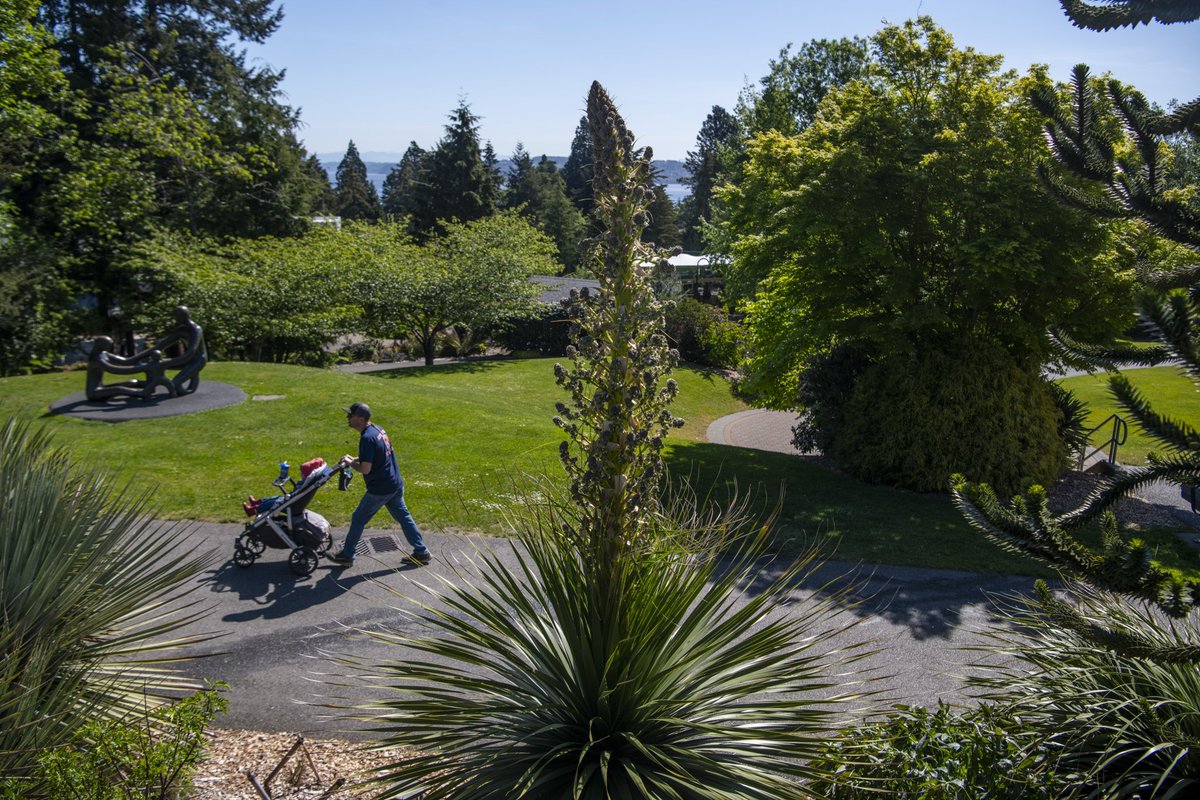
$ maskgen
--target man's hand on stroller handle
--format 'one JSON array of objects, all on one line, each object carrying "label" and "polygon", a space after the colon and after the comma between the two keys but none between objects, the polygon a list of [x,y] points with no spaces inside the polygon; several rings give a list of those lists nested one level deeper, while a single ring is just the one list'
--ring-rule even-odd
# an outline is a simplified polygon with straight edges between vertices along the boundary
[{"label": "man's hand on stroller handle", "polygon": [[372,465],[370,462],[363,462],[357,457],[347,454],[342,457],[338,462],[339,468],[343,468],[347,466],[365,476],[370,473]]}]

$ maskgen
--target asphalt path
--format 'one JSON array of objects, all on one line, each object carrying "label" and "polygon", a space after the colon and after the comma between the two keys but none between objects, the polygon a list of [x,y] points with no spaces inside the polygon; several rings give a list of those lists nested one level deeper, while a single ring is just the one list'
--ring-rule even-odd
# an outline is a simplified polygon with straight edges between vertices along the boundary
[{"label": "asphalt path", "polygon": [[[193,677],[219,679],[229,683],[230,712],[218,724],[235,728],[354,736],[358,724],[328,706],[352,706],[379,696],[339,660],[343,658],[376,665],[415,654],[373,639],[365,632],[391,630],[409,634],[422,632],[421,603],[437,607],[439,585],[471,580],[473,555],[482,549],[496,553],[503,564],[516,566],[512,543],[506,539],[427,532],[426,539],[436,558],[428,568],[403,565],[404,541],[398,530],[367,530],[364,539],[371,551],[346,569],[322,560],[315,572],[304,579],[293,574],[286,563],[287,550],[267,550],[253,566],[241,568],[232,562],[233,543],[242,525],[190,523],[186,548],[215,553],[217,562],[197,578],[191,598],[208,611],[183,632],[220,634],[192,650],[206,657],[183,664],[182,670]],[[866,644],[874,653],[847,670],[878,677],[872,688],[885,691],[876,707],[897,703],[933,706],[939,701],[970,703],[962,678],[981,654],[961,649],[984,641],[983,632],[997,623],[989,597],[1029,592],[1032,578],[895,567],[865,567],[830,561],[793,588],[781,613],[811,614],[812,602],[829,601],[837,594],[834,628],[852,624],[848,630],[823,638],[822,649]],[[771,580],[776,568],[765,563],[757,580]],[[756,591],[757,581],[745,588],[744,598]]]}]

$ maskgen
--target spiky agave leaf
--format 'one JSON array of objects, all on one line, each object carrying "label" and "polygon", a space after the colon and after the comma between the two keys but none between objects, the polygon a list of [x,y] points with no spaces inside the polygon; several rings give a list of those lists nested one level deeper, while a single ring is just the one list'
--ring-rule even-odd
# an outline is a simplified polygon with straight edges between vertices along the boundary
[{"label": "spiky agave leaf", "polygon": [[[1109,798],[1185,798],[1193,795],[1200,783],[1200,676],[1195,643],[1200,637],[1197,618],[1170,619],[1151,607],[1072,581],[1067,588],[1074,601],[1067,603],[1044,590],[1038,599],[1013,600],[999,611],[1008,625],[991,629],[988,651],[1002,658],[990,658],[981,675],[972,679],[985,699],[1012,705],[1025,721],[1049,735],[1051,745],[1062,748],[1064,760],[1086,776],[1081,796]],[[1097,647],[1094,633],[1127,640],[1109,647]]]},{"label": "spiky agave leaf", "polygon": [[[377,666],[371,681],[386,697],[365,712],[381,747],[402,744],[419,754],[386,767],[379,777],[386,798],[421,790],[429,800],[511,798],[683,798],[698,800],[806,797],[799,780],[813,775],[806,763],[832,729],[836,710],[857,697],[835,667],[848,670],[865,652],[832,649],[822,643],[845,626],[832,618],[844,599],[839,591],[782,612],[779,606],[813,562],[805,557],[764,579],[765,536],[747,538],[732,561],[670,547],[642,548],[619,596],[621,613],[590,607],[599,597],[589,589],[590,573],[569,545],[577,534],[562,532],[579,521],[569,508],[543,514],[541,527],[524,530],[513,550],[519,568],[515,575],[494,553],[479,551],[466,565],[474,580],[442,580],[441,601],[427,605],[423,620],[433,633],[416,636],[400,631],[372,632],[379,641],[412,649],[417,656]],[[694,528],[674,533],[696,542]]]},{"label": "spiky agave leaf", "polygon": [[54,447],[46,433],[9,419],[0,430],[0,652],[5,653],[0,672],[0,774],[27,774],[41,751],[65,744],[78,727],[94,716],[117,718],[145,706],[146,701],[200,686],[167,670],[163,664],[186,656],[179,648],[211,637],[166,638],[203,612],[185,598],[187,581],[212,562],[212,556],[180,549],[184,529],[151,521],[147,495],[131,495],[104,472],[73,465],[64,451]]}]

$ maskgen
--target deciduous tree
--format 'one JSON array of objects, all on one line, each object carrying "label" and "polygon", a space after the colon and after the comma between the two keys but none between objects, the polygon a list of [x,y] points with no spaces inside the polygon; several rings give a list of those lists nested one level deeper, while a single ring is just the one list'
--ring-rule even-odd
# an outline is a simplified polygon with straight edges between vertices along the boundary
[{"label": "deciduous tree", "polygon": [[[890,359],[967,353],[973,345],[1005,353],[1010,366],[1036,377],[1048,355],[1047,329],[1054,324],[1088,337],[1103,337],[1127,317],[1128,277],[1119,260],[1097,258],[1114,243],[1105,226],[1052,200],[1039,187],[1034,168],[1046,151],[1035,115],[1021,99],[1023,91],[1044,78],[999,72],[1000,58],[955,48],[949,35],[926,17],[885,28],[874,36],[870,81],[853,81],[828,94],[815,121],[796,137],[770,130],[750,141],[743,180],[726,191],[735,262],[726,277],[731,290],[754,299],[747,307],[755,356],[750,366],[751,383],[768,404],[794,407],[804,366],[835,344],[854,346],[865,370]],[[957,447],[955,460],[969,460],[971,430],[951,442],[899,437],[892,450],[898,458],[920,459],[921,448]],[[880,432],[904,430],[903,419],[889,424],[880,416]],[[947,474],[926,476],[932,486],[945,486]],[[1011,462],[1025,463],[1022,453],[1008,453]]]},{"label": "deciduous tree", "polygon": [[481,330],[532,312],[539,290],[529,279],[530,275],[553,273],[553,243],[517,215],[504,213],[471,222],[447,224],[445,233],[420,247],[392,234],[379,234],[394,237],[376,250],[370,265],[358,271],[361,277],[355,294],[361,298],[365,332],[385,338],[413,335],[421,345],[426,364],[433,364],[439,335],[456,324]]},{"label": "deciduous tree", "polygon": [[[79,328],[128,334],[128,320],[145,297],[127,269],[135,247],[157,228],[221,235],[289,234],[302,228],[320,187],[304,164],[305,153],[293,135],[296,113],[278,100],[281,74],[266,67],[249,67],[237,43],[264,41],[279,24],[280,12],[256,0],[223,0],[217,3],[158,3],[129,0],[51,0],[37,5],[37,25],[54,47],[65,90],[30,90],[14,85],[1,102],[9,112],[35,105],[58,121],[38,137],[5,136],[0,161],[23,164],[21,171],[6,175],[0,190],[15,236],[37,250],[39,259],[73,282],[82,301],[75,306]],[[24,82],[22,61],[5,59],[1,72]],[[21,40],[5,36],[5,47]],[[16,12],[25,3],[4,6]]]},{"label": "deciduous tree", "polygon": [[740,96],[736,112],[743,131],[748,138],[772,129],[786,135],[798,134],[807,128],[816,117],[819,104],[829,92],[852,81],[865,77],[869,60],[867,40],[857,37],[831,40],[816,39],[806,42],[794,53],[790,44],[781,50],[777,58],[770,61],[768,74],[761,79],[758,87],[750,87]]}]

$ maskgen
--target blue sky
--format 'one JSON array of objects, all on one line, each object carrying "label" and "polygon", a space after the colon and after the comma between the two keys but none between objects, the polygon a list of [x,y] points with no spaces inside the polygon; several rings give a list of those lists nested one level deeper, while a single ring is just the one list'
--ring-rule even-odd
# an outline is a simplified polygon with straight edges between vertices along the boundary
[{"label": "blue sky", "polygon": [[592,79],[605,84],[640,143],[652,145],[658,158],[683,158],[714,103],[731,110],[744,84],[757,81],[783,46],[812,39],[873,34],[882,24],[927,14],[953,35],[958,45],[1005,56],[1006,66],[1023,70],[1034,62],[1049,64],[1053,78],[1066,80],[1074,63],[1086,62],[1098,73],[1108,70],[1157,102],[1200,96],[1200,24],[1129,28],[1102,34],[1073,28],[1055,0],[730,0],[608,0],[584,2],[573,0],[286,0],[282,28],[264,45],[248,47],[251,60],[287,70],[283,87],[289,103],[301,109],[301,137],[311,152],[342,153],[352,138],[361,152],[402,152],[413,139],[428,149],[441,137],[448,114],[464,96],[481,120],[481,134],[505,158],[520,140],[532,154],[566,155]]}]

